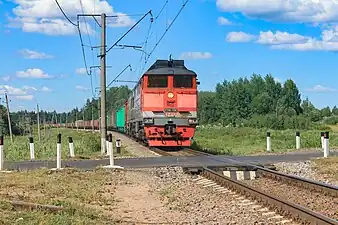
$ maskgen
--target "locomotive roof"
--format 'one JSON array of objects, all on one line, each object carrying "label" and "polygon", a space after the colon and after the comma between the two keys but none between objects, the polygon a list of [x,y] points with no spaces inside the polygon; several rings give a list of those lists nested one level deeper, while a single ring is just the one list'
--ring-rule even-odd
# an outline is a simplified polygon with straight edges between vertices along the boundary
[{"label": "locomotive roof", "polygon": [[190,75],[197,76],[197,74],[193,71],[186,68],[184,64],[184,60],[158,60],[144,73],[147,75]]}]

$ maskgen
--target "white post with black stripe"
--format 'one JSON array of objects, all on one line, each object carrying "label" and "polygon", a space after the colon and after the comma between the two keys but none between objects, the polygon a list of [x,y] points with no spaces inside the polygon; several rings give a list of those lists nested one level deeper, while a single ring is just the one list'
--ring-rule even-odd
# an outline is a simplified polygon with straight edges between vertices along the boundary
[{"label": "white post with black stripe", "polygon": [[0,171],[3,171],[4,169],[4,138],[2,134],[0,137]]},{"label": "white post with black stripe", "polygon": [[300,148],[300,133],[298,130],[296,133],[296,149],[299,150]]},{"label": "white post with black stripe", "polygon": [[29,141],[30,151],[30,159],[33,160],[35,159],[35,155],[34,142],[33,137],[29,137]]},{"label": "white post with black stripe", "polygon": [[73,140],[72,137],[68,137],[69,143],[69,144],[70,157],[75,157],[74,146]]},{"label": "white post with black stripe", "polygon": [[267,132],[267,151],[270,152],[271,152],[271,141],[270,132]]},{"label": "white post with black stripe", "polygon": [[58,134],[57,141],[57,168],[55,169],[61,169],[61,156],[62,152],[61,145],[61,134]]},{"label": "white post with black stripe", "polygon": [[110,164],[110,166],[114,166],[113,150],[112,138],[112,134],[109,134],[108,137],[108,145],[107,152],[109,152]]},{"label": "white post with black stripe", "polygon": [[329,132],[325,132],[324,137],[324,156],[325,158],[329,156]]},{"label": "white post with black stripe", "polygon": [[110,165],[106,166],[104,166],[105,168],[118,169],[124,169],[123,167],[115,165],[114,163],[113,152],[112,134],[109,134],[108,137],[108,149],[110,150],[106,150],[110,152]]},{"label": "white post with black stripe", "polygon": [[121,141],[122,140],[118,139],[116,141],[116,153],[119,154],[121,153]]},{"label": "white post with black stripe", "polygon": [[324,149],[324,132],[321,132],[321,147],[323,151]]},{"label": "white post with black stripe", "polygon": [[109,135],[107,135],[106,138],[106,155],[109,156],[110,156],[109,150],[110,152],[109,147],[109,142],[108,138],[109,140]]}]

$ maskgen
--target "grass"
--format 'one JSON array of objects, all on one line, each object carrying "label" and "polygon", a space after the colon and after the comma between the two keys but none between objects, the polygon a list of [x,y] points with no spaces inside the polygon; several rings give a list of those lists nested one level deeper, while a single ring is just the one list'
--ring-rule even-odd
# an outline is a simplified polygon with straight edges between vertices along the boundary
[{"label": "grass", "polygon": [[[35,159],[39,160],[56,159],[56,149],[57,137],[58,133],[61,133],[62,154],[62,158],[65,159],[69,158],[69,146],[68,137],[72,137],[73,139],[75,155],[75,159],[85,159],[102,158],[101,154],[100,139],[100,134],[97,132],[91,133],[93,132],[87,131],[87,132],[80,130],[79,131],[70,129],[58,129],[55,128],[51,129],[47,129],[46,132],[41,131],[41,142],[38,141],[37,132],[34,132],[33,136],[34,140]],[[11,143],[9,136],[6,136],[4,145],[5,151],[5,160],[17,161],[30,160],[29,140],[29,136],[13,136],[14,143]],[[129,155],[125,148],[121,148],[121,153],[117,156],[122,156]]]},{"label": "grass", "polygon": [[[194,139],[193,148],[216,154],[241,155],[257,154],[266,152],[266,134],[267,130],[250,128],[245,127],[239,128],[212,127],[206,128],[200,128],[197,129]],[[280,153],[292,151],[295,151],[295,134],[296,130],[270,130],[271,134],[272,151]],[[319,148],[321,147],[320,130],[308,130],[306,131],[301,131],[301,148],[308,149]],[[334,148],[338,147],[338,126],[335,130],[330,132],[330,148]]]},{"label": "grass", "polygon": [[[103,170],[99,170],[87,172],[71,169],[67,169],[59,172],[53,172],[46,170],[39,170],[28,172],[24,172],[4,174],[0,177],[0,224],[23,224],[27,225],[34,224],[58,224],[62,225],[73,224],[114,224],[110,212],[115,203],[114,190],[114,183],[119,182],[114,178],[118,172]],[[64,211],[56,213],[50,213],[46,211],[34,210],[16,209],[4,200],[17,200],[34,203],[55,205],[65,207]]]}]

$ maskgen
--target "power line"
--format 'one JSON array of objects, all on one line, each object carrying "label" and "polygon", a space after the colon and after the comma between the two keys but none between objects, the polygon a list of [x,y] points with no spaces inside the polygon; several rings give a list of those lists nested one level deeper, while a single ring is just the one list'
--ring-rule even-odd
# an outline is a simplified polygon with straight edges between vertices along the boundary
[{"label": "power line", "polygon": [[[143,47],[141,48],[145,50],[139,50],[139,51],[143,51],[142,52],[139,63],[138,72],[139,74],[141,71],[141,64],[143,57],[146,53],[147,56],[148,54],[146,51],[147,46],[150,35],[150,30],[151,32],[152,26],[154,21],[152,20],[151,19],[150,24],[148,30],[147,35],[144,42],[142,46]],[[145,58],[146,60],[146,55]]]},{"label": "power line", "polygon": [[157,42],[150,53],[149,54],[147,59],[145,63],[145,65],[148,61],[150,57],[155,50],[166,34],[172,26],[176,20],[183,10],[186,5],[189,1],[190,0],[186,0],[183,4],[179,11],[176,15],[174,19],[171,22],[168,27],[162,35],[161,37]]},{"label": "power line", "polygon": [[135,28],[149,13],[152,17],[152,12],[151,10],[149,11],[145,14],[144,13],[143,17],[136,22],[123,36],[122,34],[122,37],[117,40],[110,48],[106,51],[107,53],[121,41],[133,28]]},{"label": "power line", "polygon": [[128,67],[129,67],[132,72],[132,68],[130,64],[124,68],[112,81],[108,84],[106,88],[108,88],[112,83],[116,81],[118,77],[122,75]]},{"label": "power line", "polygon": [[83,40],[79,24],[79,17],[78,17],[77,21],[78,27],[77,25],[78,31],[78,32],[80,39],[82,49],[82,53],[84,61],[86,71],[87,75],[91,76],[89,75],[91,75],[88,70],[86,58],[85,53],[84,47]]},{"label": "power line", "polygon": [[58,0],[55,0],[55,1],[58,6],[60,10],[64,16],[69,22],[70,23],[75,26],[78,26],[76,24],[71,21],[63,10],[59,3],[58,4]]},{"label": "power line", "polygon": [[167,4],[168,4],[169,0],[166,0],[166,1],[158,14],[155,18],[155,20],[157,20],[159,16],[160,16],[164,9]]},{"label": "power line", "polygon": [[[84,17],[85,25],[87,33],[89,43],[91,50],[92,59],[92,63],[95,64],[94,54],[93,47],[90,37],[89,32],[88,26],[87,22],[86,17]],[[90,70],[90,81],[92,96],[95,97],[95,94],[93,88],[93,76]],[[81,9],[84,15],[84,9],[83,5],[82,0],[78,0],[80,1]],[[93,15],[94,20],[98,23],[98,22],[94,16]],[[88,70],[86,65],[86,70],[88,74]],[[83,54],[85,54],[84,52]]]}]

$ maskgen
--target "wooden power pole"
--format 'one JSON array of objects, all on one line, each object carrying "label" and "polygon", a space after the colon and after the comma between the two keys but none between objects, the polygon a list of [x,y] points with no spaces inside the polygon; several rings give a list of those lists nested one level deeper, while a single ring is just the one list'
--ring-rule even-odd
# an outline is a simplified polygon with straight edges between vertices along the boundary
[{"label": "wooden power pole", "polygon": [[40,123],[39,110],[39,106],[37,103],[37,119],[38,133],[38,137],[40,143],[41,140],[40,125]]},{"label": "wooden power pole", "polygon": [[7,94],[5,93],[6,104],[7,108],[7,113],[9,126],[9,130],[10,134],[11,142],[13,142],[12,129],[11,124],[10,111],[9,107],[8,98]]},{"label": "wooden power pole", "polygon": [[100,56],[101,60],[101,71],[100,82],[101,90],[100,94],[101,100],[101,122],[100,120],[101,128],[101,155],[105,154],[106,150],[106,134],[107,136],[106,127],[106,14],[102,13],[101,16],[101,52]]}]

